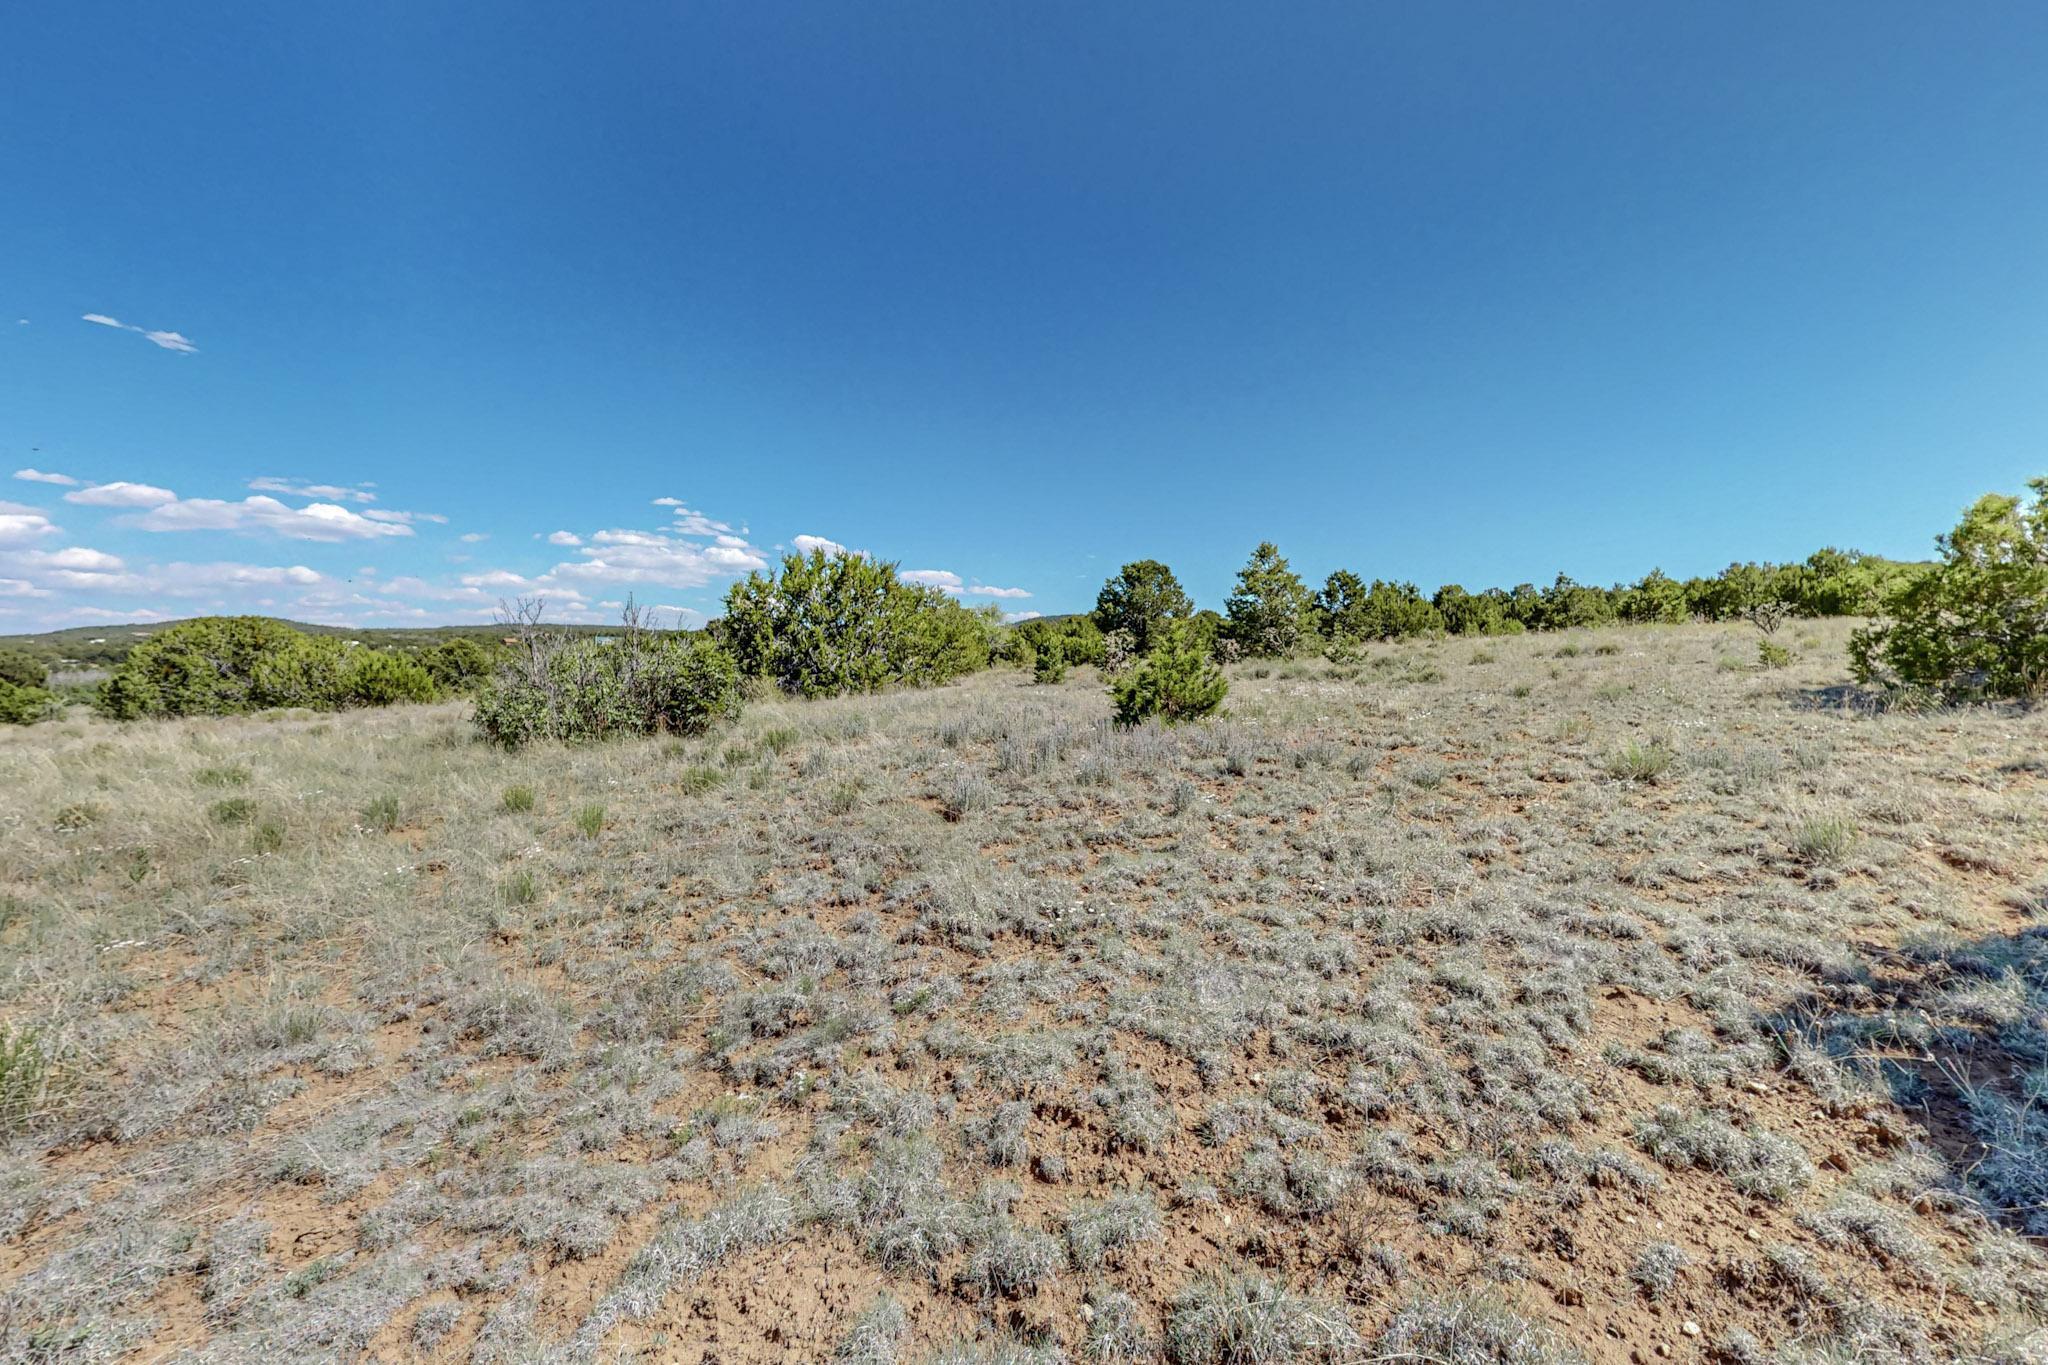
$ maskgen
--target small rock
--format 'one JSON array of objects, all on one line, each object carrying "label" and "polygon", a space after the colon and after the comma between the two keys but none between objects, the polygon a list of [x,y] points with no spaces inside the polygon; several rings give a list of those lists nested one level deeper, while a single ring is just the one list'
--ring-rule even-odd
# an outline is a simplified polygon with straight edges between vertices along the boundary
[{"label": "small rock", "polygon": [[1688,1337],[1697,1337],[1701,1335],[1702,1329],[1696,1321],[1686,1320],[1681,1325],[1681,1332]]},{"label": "small rock", "polygon": [[1846,1154],[1840,1151],[1832,1151],[1821,1160],[1823,1164],[1845,1174],[1852,1169],[1852,1162]]}]

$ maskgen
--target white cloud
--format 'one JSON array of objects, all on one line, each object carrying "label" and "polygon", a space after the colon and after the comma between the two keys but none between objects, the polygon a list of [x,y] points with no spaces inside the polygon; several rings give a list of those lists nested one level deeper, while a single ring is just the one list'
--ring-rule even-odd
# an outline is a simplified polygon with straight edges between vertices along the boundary
[{"label": "white cloud", "polygon": [[1016,624],[1041,617],[1043,613],[1033,610],[1006,612],[1003,617],[1004,621],[1011,624]]},{"label": "white cloud", "polygon": [[146,508],[177,502],[177,494],[167,489],[137,482],[116,481],[79,488],[63,495],[65,501],[81,505],[122,508]]},{"label": "white cloud", "polygon": [[266,476],[250,480],[247,486],[252,491],[337,502],[350,502],[367,503],[376,501],[376,494],[364,487],[306,483],[289,479]]},{"label": "white cloud", "polygon": [[0,598],[46,598],[53,595],[47,590],[39,588],[26,580],[0,577]]},{"label": "white cloud", "polygon": [[488,533],[476,532],[464,533],[459,538],[463,543],[474,544],[490,539]]},{"label": "white cloud", "polygon": [[960,575],[951,571],[930,569],[902,571],[898,576],[905,582],[925,586],[935,587],[953,596],[975,596],[1010,599],[1031,597],[1030,591],[1019,588],[1007,588],[965,583]]},{"label": "white cloud", "polygon": [[558,530],[545,537],[551,545],[574,547],[580,546],[584,543],[581,538],[573,533],[565,530]]},{"label": "white cloud", "polygon": [[64,474],[37,470],[33,468],[24,468],[14,472],[13,477],[18,480],[40,483],[75,487],[81,482],[77,479]]},{"label": "white cloud", "polygon": [[848,551],[843,544],[826,538],[807,534],[800,534],[793,538],[791,544],[800,553],[807,555],[817,551],[822,551],[828,555],[844,554]]},{"label": "white cloud", "polygon": [[82,315],[82,320],[93,324],[138,334],[161,348],[184,354],[196,353],[197,347],[190,339],[175,331],[146,329],[103,314],[89,313]]},{"label": "white cloud", "polygon": [[684,504],[681,500],[671,497],[658,497],[652,500],[652,505],[675,508],[683,508]]},{"label": "white cloud", "polygon": [[83,546],[75,546],[55,551],[31,551],[17,557],[22,561],[51,568],[103,572],[119,571],[125,567],[125,562],[117,556]]},{"label": "white cloud", "polygon": [[263,494],[236,501],[208,499],[174,499],[151,508],[133,523],[142,530],[161,532],[222,530],[237,531],[268,531],[287,538],[331,542],[387,536],[411,536],[414,530],[404,521],[368,517],[337,504],[316,502],[296,509]]},{"label": "white cloud", "polygon": [[55,533],[59,530],[40,509],[0,500],[0,545],[25,543],[39,537]]},{"label": "white cloud", "polygon": [[958,596],[963,590],[963,580],[955,572],[940,570],[911,570],[898,573],[899,578],[905,582],[921,586],[935,587],[948,594]]}]

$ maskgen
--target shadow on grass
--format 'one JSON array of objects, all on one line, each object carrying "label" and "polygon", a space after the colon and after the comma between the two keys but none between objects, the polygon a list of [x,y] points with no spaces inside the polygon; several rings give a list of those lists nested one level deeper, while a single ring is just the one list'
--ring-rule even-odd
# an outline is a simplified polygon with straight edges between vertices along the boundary
[{"label": "shadow on grass", "polygon": [[[1943,1166],[1941,1184],[2002,1224],[2035,1239],[2048,1238],[2048,923],[2042,923],[2048,890],[2014,900],[2037,921],[2004,935],[1929,937],[1893,951],[1865,950],[1875,969],[1852,1006],[1819,1007],[1776,1021],[1794,1073],[1819,1072],[1809,1046],[1866,1083],[1876,1083],[1900,1108],[1922,1120],[1927,1148]],[[1825,1076],[1815,1085],[1827,1100]]]}]

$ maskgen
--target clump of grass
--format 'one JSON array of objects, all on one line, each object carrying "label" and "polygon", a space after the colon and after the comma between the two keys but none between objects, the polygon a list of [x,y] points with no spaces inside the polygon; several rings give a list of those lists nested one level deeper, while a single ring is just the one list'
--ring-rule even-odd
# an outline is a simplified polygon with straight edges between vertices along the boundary
[{"label": "clump of grass", "polygon": [[686,795],[700,795],[714,789],[724,781],[724,774],[716,768],[700,763],[684,769],[677,779],[677,784]]},{"label": "clump of grass", "polygon": [[514,905],[525,905],[533,903],[538,897],[538,884],[534,873],[529,869],[520,869],[505,880],[501,889],[502,896],[506,903]]},{"label": "clump of grass", "polygon": [[1834,865],[1843,862],[1856,843],[1857,832],[1851,823],[1839,817],[1817,817],[1804,820],[1794,832],[1791,841],[1792,852],[1800,861],[1817,865]]},{"label": "clump of grass", "polygon": [[1758,643],[1758,663],[1761,668],[1773,670],[1789,666],[1793,659],[1792,652],[1787,648],[1768,639],[1761,639]]},{"label": "clump of grass", "polygon": [[13,1132],[26,1124],[42,1107],[52,1075],[52,1057],[41,1030],[33,1026],[0,1025],[0,1132]]},{"label": "clump of grass", "polygon": [[601,803],[588,803],[578,808],[573,817],[576,828],[585,838],[596,839],[602,831],[606,822],[606,806]]},{"label": "clump of grass", "polygon": [[227,826],[245,825],[251,822],[255,814],[255,803],[247,797],[232,797],[213,802],[209,807],[209,816],[214,823]]},{"label": "clump of grass", "polygon": [[760,739],[761,746],[769,752],[779,755],[795,744],[799,737],[799,732],[793,727],[775,727],[764,732]]},{"label": "clump of grass", "polygon": [[1671,1169],[1696,1168],[1721,1173],[1741,1192],[1781,1201],[1813,1179],[1814,1168],[1797,1144],[1771,1133],[1743,1131],[1708,1113],[1682,1111],[1675,1106],[1660,1105],[1653,1116],[1637,1121],[1634,1137],[1639,1147]]},{"label": "clump of grass", "polygon": [[1620,646],[1612,642],[1603,642],[1593,648],[1592,653],[1598,656],[1609,657],[1617,655],[1621,652]]},{"label": "clump of grass", "polygon": [[858,779],[835,783],[826,793],[826,804],[829,811],[836,815],[848,814],[859,805],[863,791],[863,785]]},{"label": "clump of grass", "polygon": [[502,796],[502,809],[509,813],[530,813],[535,807],[537,797],[534,789],[528,785],[516,785],[505,789]]},{"label": "clump of grass", "polygon": [[1603,764],[1604,770],[1615,779],[1643,783],[1653,783],[1669,770],[1676,758],[1675,750],[1661,741],[1640,742],[1631,741],[1608,755]]},{"label": "clump of grass", "polygon": [[1361,1348],[1361,1340],[1340,1305],[1303,1297],[1254,1274],[1227,1274],[1204,1277],[1182,1292],[1171,1311],[1167,1334],[1167,1354],[1176,1365],[1243,1365],[1348,1358]]},{"label": "clump of grass", "polygon": [[402,815],[401,802],[396,794],[384,794],[370,801],[362,810],[361,824],[365,829],[386,833],[392,832],[400,826]]},{"label": "clump of grass", "polygon": [[1162,1233],[1161,1215],[1156,1201],[1148,1194],[1133,1192],[1113,1195],[1103,1201],[1086,1201],[1076,1206],[1067,1216],[1065,1230],[1069,1250],[1075,1265],[1085,1268],[1100,1265],[1111,1253],[1141,1242],[1158,1240]]},{"label": "clump of grass", "polygon": [[[1373,1360],[1443,1362],[1447,1365],[1572,1365],[1580,1358],[1558,1344],[1541,1328],[1500,1305],[1468,1298],[1417,1300],[1399,1312],[1373,1344]],[[1292,1357],[1232,1357],[1232,1359],[1288,1359]]]},{"label": "clump of grass", "polygon": [[896,1365],[901,1344],[908,1331],[908,1319],[901,1303],[884,1291],[855,1321],[849,1333],[836,1348],[832,1359],[844,1365]]},{"label": "clump of grass", "polygon": [[259,855],[276,853],[282,849],[285,838],[285,828],[281,821],[273,818],[266,818],[257,824],[251,832],[251,850]]},{"label": "clump of grass", "polygon": [[194,775],[195,782],[202,787],[222,788],[244,786],[251,778],[250,769],[240,765],[200,768]]},{"label": "clump of grass", "polygon": [[104,806],[91,802],[78,802],[65,805],[56,811],[52,822],[56,829],[65,832],[75,832],[90,827],[104,818],[106,812]]},{"label": "clump of grass", "polygon": [[1688,1258],[1681,1248],[1672,1243],[1659,1241],[1649,1244],[1639,1254],[1630,1271],[1630,1277],[1652,1301],[1663,1298],[1675,1284],[1678,1271],[1688,1263]]}]

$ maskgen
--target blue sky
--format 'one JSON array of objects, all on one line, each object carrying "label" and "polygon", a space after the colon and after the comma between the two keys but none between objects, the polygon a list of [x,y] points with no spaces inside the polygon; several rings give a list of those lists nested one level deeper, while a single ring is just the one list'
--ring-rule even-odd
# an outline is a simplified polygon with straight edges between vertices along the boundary
[{"label": "blue sky", "polygon": [[0,469],[45,475],[0,481],[0,630],[232,609],[363,624],[486,619],[501,596],[540,591],[563,619],[604,618],[622,598],[708,614],[731,578],[812,537],[874,552],[1011,612],[1083,609],[1117,563],[1157,556],[1214,606],[1254,542],[1274,538],[1301,570],[1483,584],[1712,571],[1733,557],[1795,558],[1824,543],[1919,556],[1969,499],[2048,469],[2048,6],[2014,3],[1317,5],[308,3],[141,7],[69,0],[0,17]]}]

